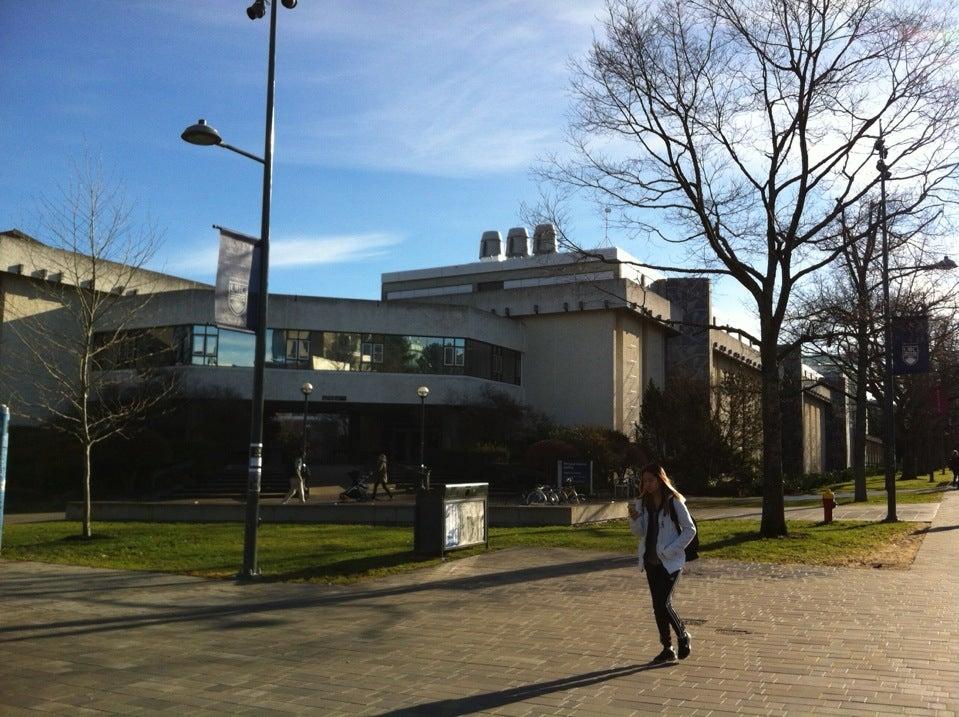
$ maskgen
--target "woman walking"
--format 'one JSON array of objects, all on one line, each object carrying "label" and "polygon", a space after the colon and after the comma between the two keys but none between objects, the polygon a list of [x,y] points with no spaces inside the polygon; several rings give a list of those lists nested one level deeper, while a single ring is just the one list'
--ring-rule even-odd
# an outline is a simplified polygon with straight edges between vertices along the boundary
[{"label": "woman walking", "polygon": [[679,659],[685,659],[690,653],[690,635],[671,604],[671,597],[686,560],[685,550],[696,534],[696,529],[685,503],[684,497],[675,489],[662,466],[658,464],[649,464],[642,469],[638,483],[638,498],[629,504],[630,529],[639,538],[638,549],[640,566],[646,573],[652,600],[653,610],[663,649],[651,662],[658,663],[673,661],[678,655],[673,651],[670,628],[676,633]]}]

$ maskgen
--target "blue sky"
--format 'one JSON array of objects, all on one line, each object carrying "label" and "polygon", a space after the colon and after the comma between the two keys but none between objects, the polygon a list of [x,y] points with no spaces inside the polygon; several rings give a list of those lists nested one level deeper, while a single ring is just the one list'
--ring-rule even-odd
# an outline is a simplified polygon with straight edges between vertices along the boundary
[{"label": "blue sky", "polygon": [[[520,225],[520,204],[537,200],[537,187],[528,170],[547,152],[562,152],[568,106],[569,61],[587,51],[603,5],[600,0],[498,0],[474,3],[301,0],[294,11],[279,7],[276,133],[270,286],[276,292],[377,299],[381,272],[475,260],[482,231]],[[70,160],[83,146],[99,154],[143,215],[153,218],[165,234],[155,268],[209,282],[215,274],[216,223],[255,235],[259,233],[261,165],[220,149],[193,147],[178,139],[183,128],[203,116],[231,144],[262,154],[268,22],[245,17],[246,0],[47,0],[40,2],[0,2],[0,151],[0,228],[35,228],[37,197],[70,172]],[[603,244],[603,211],[585,200],[575,206],[567,231],[584,246]],[[610,239],[646,262],[666,262],[658,248],[619,241]],[[741,302],[730,288],[718,295],[720,314],[742,315]]]}]

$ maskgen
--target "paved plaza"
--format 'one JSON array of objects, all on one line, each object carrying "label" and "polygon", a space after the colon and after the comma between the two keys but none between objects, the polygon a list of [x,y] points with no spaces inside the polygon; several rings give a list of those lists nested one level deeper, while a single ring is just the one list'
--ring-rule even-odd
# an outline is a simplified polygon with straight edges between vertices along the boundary
[{"label": "paved plaza", "polygon": [[675,601],[694,633],[693,654],[687,661],[655,669],[645,662],[658,651],[645,582],[631,557],[560,550],[509,550],[446,563],[436,568],[347,587],[277,584],[241,585],[179,576],[0,561],[0,714],[205,714],[440,715],[837,714],[957,714],[959,699],[959,493],[946,495],[910,571],[765,565],[713,560],[695,562],[681,581]]}]

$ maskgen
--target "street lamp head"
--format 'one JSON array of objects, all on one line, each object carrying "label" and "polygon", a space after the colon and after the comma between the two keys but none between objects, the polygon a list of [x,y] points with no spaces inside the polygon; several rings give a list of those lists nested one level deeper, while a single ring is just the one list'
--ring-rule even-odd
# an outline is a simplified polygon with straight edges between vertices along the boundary
[{"label": "street lamp head", "polygon": [[195,145],[205,146],[218,145],[222,143],[222,139],[215,129],[206,124],[205,120],[201,118],[197,123],[186,128],[181,135],[182,140]]},{"label": "street lamp head", "polygon": [[296,7],[297,3],[297,0],[282,0],[283,6],[288,9],[292,9]]},{"label": "street lamp head", "polygon": [[253,4],[247,8],[246,12],[250,20],[255,20],[263,18],[265,14],[265,8],[266,0],[254,0]]},{"label": "street lamp head", "polygon": [[417,388],[417,394],[421,399],[425,399],[429,394],[429,388],[425,386],[421,386]]},{"label": "street lamp head", "polygon": [[314,388],[312,384],[306,381],[301,387],[301,392],[306,396],[310,395],[313,392]]}]

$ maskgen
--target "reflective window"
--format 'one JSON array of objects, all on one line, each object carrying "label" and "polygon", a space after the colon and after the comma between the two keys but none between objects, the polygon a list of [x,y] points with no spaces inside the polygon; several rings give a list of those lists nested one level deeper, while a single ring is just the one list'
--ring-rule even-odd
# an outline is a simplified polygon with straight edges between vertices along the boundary
[{"label": "reflective window", "polygon": [[347,332],[323,332],[321,350],[312,356],[312,368],[318,370],[330,370],[341,371],[360,370],[361,343],[359,334]]},{"label": "reflective window", "polygon": [[194,325],[192,335],[192,354],[191,363],[195,365],[217,365],[218,329],[214,326]]},{"label": "reflective window", "polygon": [[286,347],[286,362],[289,364],[295,364],[299,366],[306,366],[310,357],[310,332],[305,330],[287,330],[285,333]]},{"label": "reflective window", "polygon": [[363,370],[381,370],[379,364],[383,364],[384,354],[384,339],[382,335],[374,334],[364,334],[361,343],[361,355],[360,357]]},{"label": "reflective window", "polygon": [[465,340],[457,338],[443,338],[444,354],[444,366],[451,367],[463,367],[465,364]]},{"label": "reflective window", "polygon": [[219,329],[219,336],[217,366],[252,367],[254,362],[255,335],[253,333],[223,329]]},{"label": "reflective window", "polygon": [[[266,365],[275,368],[310,368],[314,370],[467,375],[520,385],[521,353],[480,341],[455,337],[412,336],[289,329],[266,329]],[[251,333],[202,325],[160,327],[122,332],[99,332],[95,338],[101,350],[96,359],[98,368],[136,368],[187,364],[217,366],[252,367],[256,337]]]}]

